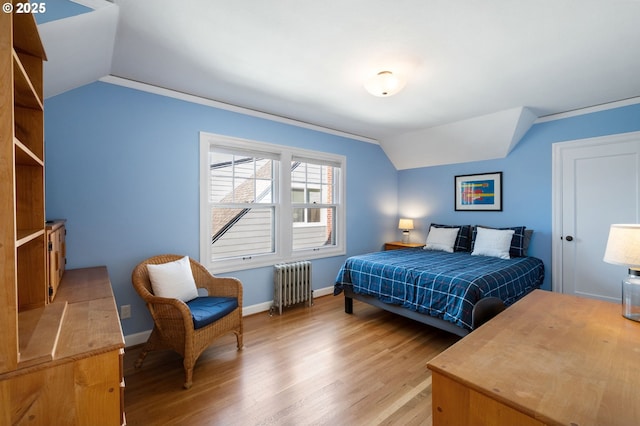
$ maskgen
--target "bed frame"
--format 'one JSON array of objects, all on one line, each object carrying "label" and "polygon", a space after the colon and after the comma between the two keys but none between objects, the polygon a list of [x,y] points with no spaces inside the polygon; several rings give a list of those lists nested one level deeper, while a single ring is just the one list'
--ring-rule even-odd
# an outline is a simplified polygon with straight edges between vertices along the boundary
[{"label": "bed frame", "polygon": [[[358,294],[354,293],[349,285],[343,288],[345,300],[345,313],[349,314],[353,314],[353,299],[375,306],[390,312],[451,333],[463,337],[469,334],[470,331],[455,325],[451,322],[407,309],[400,306],[386,303],[373,296]],[[501,311],[505,309],[505,305],[500,299],[493,297],[487,297],[476,303],[472,312],[473,329],[478,327]]]}]

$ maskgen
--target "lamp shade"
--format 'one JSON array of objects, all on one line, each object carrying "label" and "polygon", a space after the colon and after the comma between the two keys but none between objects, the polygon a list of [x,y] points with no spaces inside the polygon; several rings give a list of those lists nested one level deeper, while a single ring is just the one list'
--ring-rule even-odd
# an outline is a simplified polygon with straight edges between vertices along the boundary
[{"label": "lamp shade", "polygon": [[612,224],[610,230],[607,244],[603,260],[608,263],[615,264],[624,265],[631,269],[640,269],[640,224]]},{"label": "lamp shade", "polygon": [[400,219],[399,222],[398,228],[404,230],[413,230],[414,228],[413,219]]},{"label": "lamp shade", "polygon": [[405,84],[405,81],[390,71],[381,71],[367,80],[364,85],[366,90],[371,94],[375,96],[382,97],[391,96],[401,91]]}]

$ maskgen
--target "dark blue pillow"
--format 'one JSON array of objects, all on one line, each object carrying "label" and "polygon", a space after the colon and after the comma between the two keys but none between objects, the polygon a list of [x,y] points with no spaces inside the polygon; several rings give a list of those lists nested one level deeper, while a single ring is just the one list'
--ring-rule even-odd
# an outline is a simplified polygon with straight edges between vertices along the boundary
[{"label": "dark blue pillow", "polygon": [[238,302],[236,298],[230,297],[208,297],[198,297],[186,303],[190,309],[195,329],[201,328],[212,323],[228,314],[238,307]]},{"label": "dark blue pillow", "polygon": [[474,226],[472,233],[471,252],[474,246],[477,233],[477,228],[480,227],[489,229],[508,230],[514,230],[514,233],[512,237],[510,249],[509,254],[511,258],[518,257],[522,257],[526,255],[525,247],[525,226],[498,228],[486,226]]},{"label": "dark blue pillow", "polygon": [[460,228],[457,235],[456,240],[454,244],[454,251],[471,251],[471,225],[451,225],[433,224],[432,222],[431,226],[438,228]]}]

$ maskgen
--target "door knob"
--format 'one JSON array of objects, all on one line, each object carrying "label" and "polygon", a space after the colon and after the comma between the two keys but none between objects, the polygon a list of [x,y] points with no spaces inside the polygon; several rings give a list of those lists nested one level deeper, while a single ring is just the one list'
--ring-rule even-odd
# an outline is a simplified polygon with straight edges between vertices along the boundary
[{"label": "door knob", "polygon": [[573,237],[569,235],[570,236],[566,236],[565,239],[565,240],[570,242],[573,241],[574,238]]}]

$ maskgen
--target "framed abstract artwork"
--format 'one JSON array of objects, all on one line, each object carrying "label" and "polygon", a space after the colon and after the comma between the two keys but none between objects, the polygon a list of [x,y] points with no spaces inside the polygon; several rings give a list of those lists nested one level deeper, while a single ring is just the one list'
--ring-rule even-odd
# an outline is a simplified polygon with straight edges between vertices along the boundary
[{"label": "framed abstract artwork", "polygon": [[502,172],[494,172],[485,174],[463,175],[455,176],[455,211],[502,211]]}]

